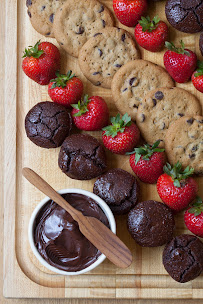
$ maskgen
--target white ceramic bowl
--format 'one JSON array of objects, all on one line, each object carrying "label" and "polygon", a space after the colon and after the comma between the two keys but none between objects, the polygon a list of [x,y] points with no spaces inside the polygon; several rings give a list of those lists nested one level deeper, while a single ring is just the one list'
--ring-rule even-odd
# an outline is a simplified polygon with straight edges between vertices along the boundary
[{"label": "white ceramic bowl", "polygon": [[[28,237],[31,248],[34,254],[41,264],[50,270],[56,273],[63,275],[77,275],[82,274],[94,269],[96,267],[104,261],[106,257],[104,254],[101,254],[95,262],[86,268],[82,270],[74,272],[69,272],[61,270],[51,265],[47,262],[44,259],[39,253],[35,245],[34,240],[34,228],[35,220],[39,212],[43,207],[50,199],[49,197],[45,197],[37,206],[34,210],[32,214],[29,222],[28,233]],[[103,211],[107,218],[109,222],[110,228],[114,234],[115,232],[116,234],[116,226],[115,219],[112,213],[112,212],[106,203],[99,197],[93,193],[90,192],[85,190],[73,188],[71,189],[63,189],[58,191],[59,194],[72,193],[77,193],[82,194],[91,198],[98,204]]]}]

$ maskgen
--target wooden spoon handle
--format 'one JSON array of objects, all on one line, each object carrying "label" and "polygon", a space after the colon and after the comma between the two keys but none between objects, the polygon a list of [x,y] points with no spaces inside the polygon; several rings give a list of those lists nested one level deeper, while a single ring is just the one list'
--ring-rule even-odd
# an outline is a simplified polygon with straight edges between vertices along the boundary
[{"label": "wooden spoon handle", "polygon": [[59,205],[64,209],[72,216],[74,220],[78,221],[78,217],[82,216],[81,212],[72,207],[63,197],[59,194],[42,178],[35,172],[31,169],[26,167],[22,169],[22,173],[25,178],[38,189]]}]

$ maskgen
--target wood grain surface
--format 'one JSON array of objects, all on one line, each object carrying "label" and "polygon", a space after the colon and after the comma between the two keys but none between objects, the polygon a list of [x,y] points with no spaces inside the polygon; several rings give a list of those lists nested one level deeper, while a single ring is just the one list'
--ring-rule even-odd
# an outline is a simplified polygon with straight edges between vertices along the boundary
[{"label": "wood grain surface", "polygon": [[[5,163],[2,161],[6,159],[3,154],[4,148],[3,133],[4,135],[4,104],[3,106],[4,93],[6,98],[11,96],[9,90],[12,86],[12,79],[9,79],[4,76],[4,65],[5,51],[8,52],[8,47],[12,48],[16,38],[11,36],[15,34],[15,29],[9,23],[10,31],[12,27],[12,35],[8,33],[8,27],[5,34],[5,20],[8,15],[8,11],[5,13],[5,2],[1,0],[1,14],[0,25],[1,37],[0,52],[1,57],[0,72],[1,86],[0,121],[0,136],[1,140],[0,151],[1,160],[0,165],[0,192],[1,198],[0,221],[1,251],[1,262],[2,264],[3,224],[3,170]],[[34,300],[23,299],[19,300],[7,300],[3,299],[2,292],[1,293],[0,303],[30,303],[28,302],[37,303],[69,303],[76,304],[81,302],[84,303],[107,303],[111,304],[116,303],[139,303],[174,303],[175,300],[134,300],[116,300],[112,299],[106,300],[77,300],[71,299],[61,300],[57,299],[41,300],[40,299]],[[25,41],[23,40],[29,32],[33,33],[33,37],[29,39],[33,42],[39,37],[32,29],[30,25],[28,25],[27,21],[19,19],[25,14],[25,5],[24,1],[18,1],[18,19],[19,28],[18,32],[22,36],[18,42],[18,50],[23,50]],[[32,100],[33,96],[40,99],[46,100],[47,96],[45,88],[42,91],[42,97],[36,84],[31,83],[27,78],[24,85],[25,92],[21,96],[26,96],[26,92],[31,101],[27,100],[27,110],[32,104]],[[196,294],[192,294],[192,288],[202,288],[202,276],[194,284],[183,285],[178,285],[179,290],[178,294],[179,299],[186,297],[190,298]],[[171,297],[171,293],[175,292],[173,284],[175,283],[167,276],[163,276],[163,285],[157,292],[161,294],[166,293]],[[99,283],[109,287],[112,282],[112,273],[105,273],[109,267],[108,263],[104,266],[105,276],[101,276]],[[188,43],[187,46],[193,49],[197,49],[198,45],[198,35],[183,35],[185,39]],[[142,280],[140,280],[139,275],[137,276],[131,276],[131,282],[129,279],[127,284],[135,284],[139,291],[139,284],[149,287],[147,284],[147,277],[143,276]],[[66,284],[74,286],[76,283],[83,284],[83,288],[88,290],[90,286],[82,278],[76,282],[67,279]],[[147,275],[149,271],[153,271],[157,268],[156,264],[144,263],[142,271]],[[151,59],[146,55],[147,59],[157,63],[161,62],[161,54],[158,55],[158,58],[151,54]],[[125,288],[130,286],[123,286],[124,282],[123,279],[123,275],[121,272],[119,281],[119,274],[118,276],[118,280],[121,289]],[[40,195],[36,193],[32,194],[33,189],[28,189],[32,199],[37,197],[37,202],[41,199]],[[15,6],[16,1],[7,1],[7,6],[12,10],[17,9]],[[147,260],[151,251],[147,249],[146,251],[142,253],[143,262]],[[48,284],[57,284],[61,285],[61,277],[59,280],[55,275],[51,283],[47,281]],[[17,133],[22,144],[22,132],[19,127],[22,127],[22,122],[19,122]],[[18,108],[17,117],[23,119],[25,112]],[[45,273],[41,276],[41,280],[50,275],[43,269],[39,269],[37,270]],[[152,278],[152,286],[156,284],[157,275],[156,274]],[[5,35],[7,38],[7,50],[4,49],[4,41]],[[148,291],[150,298],[157,297],[157,294],[152,294],[150,290]],[[28,290],[20,296],[22,297],[27,296],[28,292],[32,293],[32,290]],[[26,84],[31,84],[31,91],[26,91]],[[12,217],[8,218],[11,228],[14,220]],[[195,92],[190,84],[186,87],[192,92]],[[19,243],[22,249],[24,245],[23,240],[19,240]],[[149,188],[148,191],[148,195],[153,194],[153,189]],[[15,286],[11,285],[6,287],[10,289],[10,293]],[[135,298],[139,296],[135,288],[134,297]],[[9,196],[5,195],[8,200],[5,202],[10,205]],[[178,231],[182,231],[183,227],[178,225]],[[155,256],[161,253],[158,249],[154,254]],[[22,72],[18,71],[20,75],[19,81],[21,82]],[[195,303],[202,303],[202,300],[195,300]],[[25,143],[32,148],[34,146],[27,142]],[[45,153],[41,160],[46,161]],[[158,268],[158,273],[163,271],[159,266]],[[20,170],[22,165],[19,161],[18,165]],[[26,281],[21,280],[21,285],[23,285]],[[171,36],[176,40],[180,37]],[[21,228],[17,231],[22,233],[22,225]],[[2,268],[1,266],[0,271],[3,278]],[[174,299],[178,296],[174,293],[173,297]],[[187,303],[191,303],[193,302],[187,299]],[[10,65],[10,70],[12,67],[12,59]],[[18,70],[20,67],[20,62],[18,62]],[[40,164],[38,164],[38,168],[40,173]],[[44,176],[48,175],[48,171],[46,171]],[[34,265],[35,268],[40,267],[39,265]],[[119,161],[116,157],[116,161],[119,165]],[[181,300],[176,303],[184,303]],[[6,275],[11,275],[11,273],[6,273]],[[29,289],[29,284],[25,287]],[[53,295],[49,293],[49,298]],[[21,156],[18,160],[22,161]],[[34,205],[30,207],[33,210]],[[31,274],[27,273],[25,274],[29,276]],[[22,55],[18,55],[20,59]],[[200,94],[198,93],[198,97],[200,98]],[[35,147],[34,151],[38,151]],[[16,174],[20,174],[18,170]],[[56,294],[52,296],[56,298]],[[139,274],[139,269],[136,270]],[[76,292],[74,297],[77,297]],[[4,92],[3,88],[7,90]],[[21,225],[25,224],[23,221]],[[90,276],[90,283],[91,281],[91,274]],[[27,26],[25,28],[25,22]],[[186,85],[182,85],[183,88]],[[23,213],[21,215],[23,219]],[[7,254],[10,254],[9,250]],[[39,298],[41,296],[39,292]],[[162,8],[163,10],[163,3]]]}]

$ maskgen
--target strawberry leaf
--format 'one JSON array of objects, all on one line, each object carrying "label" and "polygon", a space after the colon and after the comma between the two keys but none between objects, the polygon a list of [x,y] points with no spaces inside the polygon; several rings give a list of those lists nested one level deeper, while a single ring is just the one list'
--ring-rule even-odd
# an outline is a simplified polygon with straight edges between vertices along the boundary
[{"label": "strawberry leaf", "polygon": [[122,133],[124,132],[126,127],[130,126],[132,122],[131,119],[131,118],[127,113],[123,115],[122,118],[120,118],[120,114],[118,114],[114,117],[111,117],[110,122],[111,120],[111,125],[105,127],[101,130],[105,131],[104,135],[107,136],[115,137],[118,133],[118,132]]},{"label": "strawberry leaf", "polygon": [[179,54],[184,54],[188,56],[190,56],[190,53],[186,50],[185,49],[185,45],[183,41],[182,40],[180,41],[181,47],[178,48],[171,42],[166,41],[165,44],[166,48],[169,49],[169,50]]},{"label": "strawberry leaf", "polygon": [[77,102],[79,103],[75,104],[71,104],[71,105],[74,109],[79,110],[79,111],[73,114],[73,117],[77,117],[81,116],[85,113],[89,111],[88,106],[88,105],[90,101],[87,94],[86,94],[83,99],[83,100]]},{"label": "strawberry leaf", "polygon": [[156,16],[151,20],[153,21],[151,21],[149,16],[145,17],[142,16],[140,21],[139,22],[139,23],[142,27],[142,32],[151,32],[156,29],[160,20],[158,16]]},{"label": "strawberry leaf", "polygon": [[195,199],[195,201],[190,205],[193,206],[189,209],[188,210],[189,213],[194,214],[194,216],[196,216],[200,215],[203,211],[203,203],[201,197],[197,196]]},{"label": "strawberry leaf", "polygon": [[29,46],[27,50],[26,47],[23,55],[22,58],[29,57],[39,58],[44,52],[43,50],[39,50],[38,48],[40,43],[40,39],[34,46]]},{"label": "strawberry leaf", "polygon": [[[51,80],[51,82],[53,82],[55,86],[53,88],[58,87],[66,88],[65,87],[67,86],[67,82],[73,78],[76,77],[74,73],[73,75],[71,70],[69,70],[66,75],[64,74],[60,74],[59,70],[58,72],[57,70],[56,75],[57,77],[56,78]],[[52,87],[50,88],[52,89]]]},{"label": "strawberry leaf", "polygon": [[194,173],[194,169],[187,166],[183,171],[182,168],[182,164],[178,161],[173,167],[168,163],[165,165],[163,169],[166,174],[172,177],[172,178],[174,182],[174,186],[179,187],[177,188],[181,187],[181,183],[179,182],[182,182],[182,186],[184,184],[183,181],[185,180]]}]

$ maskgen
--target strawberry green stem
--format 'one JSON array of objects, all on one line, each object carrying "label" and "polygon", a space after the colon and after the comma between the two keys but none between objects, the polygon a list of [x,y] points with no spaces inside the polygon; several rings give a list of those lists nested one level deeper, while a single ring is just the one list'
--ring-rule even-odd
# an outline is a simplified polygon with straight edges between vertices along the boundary
[{"label": "strawberry green stem", "polygon": [[27,50],[26,47],[24,53],[23,58],[26,57],[30,57],[39,58],[44,52],[43,50],[39,50],[38,48],[40,43],[40,39],[34,46],[35,47],[29,46]]}]

